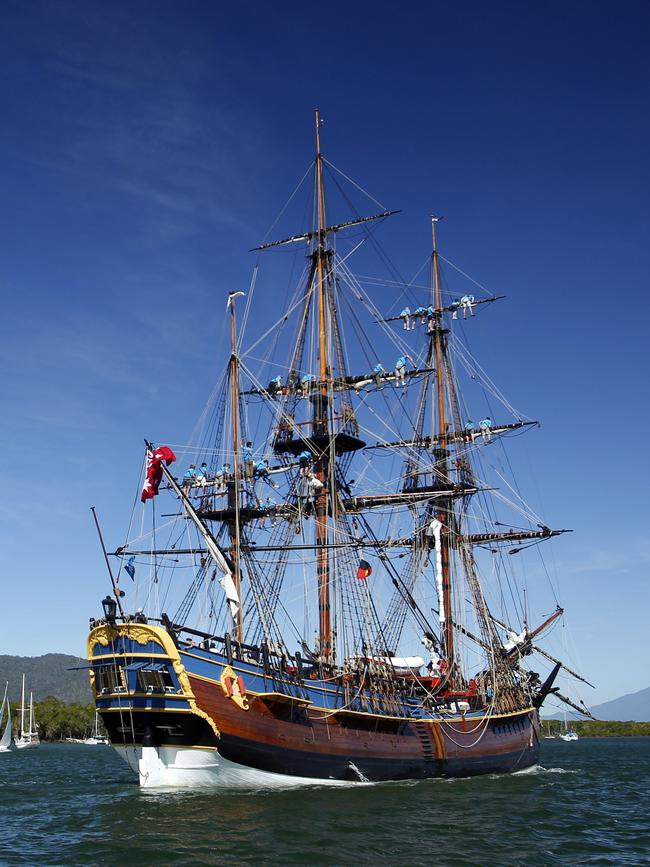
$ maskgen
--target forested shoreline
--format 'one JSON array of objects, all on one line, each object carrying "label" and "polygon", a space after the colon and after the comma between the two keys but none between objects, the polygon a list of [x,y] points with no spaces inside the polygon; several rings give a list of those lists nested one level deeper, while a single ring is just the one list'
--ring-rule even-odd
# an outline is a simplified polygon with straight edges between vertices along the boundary
[{"label": "forested shoreline", "polygon": [[[89,736],[94,728],[95,720],[95,707],[93,703],[68,703],[54,697],[48,697],[34,704],[34,714],[39,735],[42,741],[63,741],[69,738],[84,738]],[[13,732],[16,737],[20,726],[20,704],[11,702]],[[103,727],[100,720],[100,733],[104,733]]]},{"label": "forested shoreline", "polygon": [[[592,720],[585,720],[579,721],[573,720],[568,723],[568,727],[574,730],[581,737],[627,737],[650,736],[650,722],[620,721]],[[559,735],[564,729],[563,722],[555,720],[544,720],[543,725],[543,735]]]},{"label": "forested shoreline", "polygon": [[[95,720],[95,708],[93,703],[65,702],[54,697],[49,697],[35,703],[35,716],[41,741],[64,741],[68,738],[85,738],[92,732]],[[581,737],[627,737],[650,736],[650,722],[585,720],[583,721],[571,721],[568,725]],[[558,735],[563,729],[563,722],[556,720],[545,720],[542,724],[542,734],[547,735]],[[20,705],[12,702],[13,730],[16,735],[20,724]],[[100,732],[104,731],[100,721]]]}]

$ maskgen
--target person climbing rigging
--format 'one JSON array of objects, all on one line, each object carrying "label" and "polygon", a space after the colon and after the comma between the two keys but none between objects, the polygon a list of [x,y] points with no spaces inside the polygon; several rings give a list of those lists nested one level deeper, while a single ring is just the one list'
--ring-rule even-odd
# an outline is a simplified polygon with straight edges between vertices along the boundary
[{"label": "person climbing rigging", "polygon": [[473,307],[475,302],[475,298],[472,294],[467,294],[462,296],[460,300],[460,306],[463,310],[463,319],[466,319],[467,311],[469,309],[471,316],[474,316]]},{"label": "person climbing rigging", "polygon": [[196,472],[196,480],[204,490],[208,483],[208,465],[204,461]]},{"label": "person climbing rigging", "polygon": [[300,476],[297,492],[304,514],[308,516],[312,513],[316,498],[324,485],[312,472],[308,472]]},{"label": "person climbing rigging", "polygon": [[399,316],[403,321],[403,330],[411,330],[411,313],[410,309],[407,305],[401,312]]},{"label": "person climbing rigging", "polygon": [[184,493],[188,494],[195,482],[196,478],[196,469],[194,464],[190,464],[188,469],[183,476],[183,480],[182,489]]},{"label": "person climbing rigging", "polygon": [[[276,527],[276,519],[277,505],[275,500],[270,497],[266,497],[264,501],[263,507],[265,512],[271,519],[271,527],[274,528]],[[264,525],[264,519],[261,524]]]},{"label": "person climbing rigging", "polygon": [[267,482],[272,488],[278,488],[278,486],[270,477],[268,460],[262,460],[255,463],[254,474],[255,480],[259,480]]},{"label": "person climbing rigging", "polygon": [[242,455],[244,463],[244,478],[249,481],[253,480],[255,468],[255,464],[253,452],[253,443],[247,440],[246,444],[242,450]]},{"label": "person climbing rigging", "polygon": [[395,367],[396,384],[399,386],[404,386],[406,382],[407,363],[409,362],[414,363],[409,355],[405,355],[398,358]]},{"label": "person climbing rigging", "polygon": [[270,395],[274,398],[278,396],[282,393],[282,376],[278,375],[271,380],[268,386],[268,391]]},{"label": "person climbing rigging", "polygon": [[311,451],[305,449],[298,454],[299,468],[300,466],[301,471],[308,469],[311,464],[312,458],[313,457]]},{"label": "person climbing rigging", "polygon": [[378,387],[381,383],[382,375],[385,371],[381,363],[377,363],[373,368],[373,372],[375,383]]},{"label": "person climbing rigging", "polygon": [[492,439],[492,422],[490,417],[486,417],[481,421],[479,425],[482,436],[485,443],[490,443]]},{"label": "person climbing rigging", "polygon": [[201,488],[200,497],[200,504],[201,508],[208,508],[210,497],[205,493],[209,482],[208,475],[208,466],[206,462],[203,462],[196,472],[196,484]]},{"label": "person climbing rigging", "polygon": [[216,487],[215,492],[217,494],[225,494],[227,490],[227,482],[230,481],[231,475],[231,465],[228,463],[224,463],[215,476]]},{"label": "person climbing rigging", "polygon": [[301,382],[299,373],[293,372],[288,376],[287,387],[287,393],[290,394],[298,391],[300,387]]},{"label": "person climbing rigging", "polygon": [[414,320],[420,319],[420,324],[426,324],[427,318],[427,309],[422,306],[418,306],[414,311],[413,316]]}]

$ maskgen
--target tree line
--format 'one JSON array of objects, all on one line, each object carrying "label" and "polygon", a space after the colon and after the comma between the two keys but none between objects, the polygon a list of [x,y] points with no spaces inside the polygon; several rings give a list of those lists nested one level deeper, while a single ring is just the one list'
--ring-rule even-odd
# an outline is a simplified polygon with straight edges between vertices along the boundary
[{"label": "tree line", "polygon": [[[61,741],[67,738],[85,738],[93,731],[95,720],[95,707],[93,703],[68,703],[54,697],[48,697],[35,704],[35,716],[40,738],[44,741]],[[569,724],[580,737],[609,737],[650,736],[650,722],[575,720]],[[563,722],[556,720],[544,720],[543,725],[543,734],[557,735],[563,731]],[[13,731],[17,737],[20,721],[20,705],[12,702]],[[105,733],[100,717],[100,733]]]},{"label": "tree line", "polygon": [[[650,736],[650,722],[620,721],[590,720],[572,721],[567,724],[581,737],[611,737]],[[543,723],[543,734],[558,735],[565,729],[560,721],[546,719]]]},{"label": "tree line", "polygon": [[[61,741],[67,738],[83,738],[88,737],[94,728],[95,720],[95,707],[93,703],[68,703],[54,697],[48,697],[34,704],[34,714],[40,739],[44,741]],[[18,736],[20,721],[20,705],[12,703],[12,724],[14,736]],[[100,718],[100,734],[105,732]],[[28,725],[27,711],[24,725]]]}]

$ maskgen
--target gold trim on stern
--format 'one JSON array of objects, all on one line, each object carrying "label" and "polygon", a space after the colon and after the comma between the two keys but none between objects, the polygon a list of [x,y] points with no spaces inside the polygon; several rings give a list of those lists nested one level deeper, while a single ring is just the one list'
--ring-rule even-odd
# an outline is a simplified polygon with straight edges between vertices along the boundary
[{"label": "gold trim on stern", "polygon": [[[181,661],[179,651],[167,631],[160,627],[148,624],[124,623],[110,626],[106,624],[95,627],[90,633],[87,640],[87,658],[89,662],[107,661],[107,655],[93,657],[93,651],[96,645],[107,647],[114,644],[119,637],[125,637],[143,646],[150,642],[161,646],[166,656],[171,661],[183,692],[173,694],[174,699],[182,698],[187,701],[193,713],[202,718],[209,724],[216,737],[220,738],[220,733],[214,721],[207,713],[197,706],[195,698],[186,669]],[[90,670],[90,679],[93,696],[97,699],[94,672]],[[124,658],[125,654],[115,654],[115,658]],[[148,654],[160,658],[159,654],[155,654]],[[124,698],[124,693],[119,694]]]}]

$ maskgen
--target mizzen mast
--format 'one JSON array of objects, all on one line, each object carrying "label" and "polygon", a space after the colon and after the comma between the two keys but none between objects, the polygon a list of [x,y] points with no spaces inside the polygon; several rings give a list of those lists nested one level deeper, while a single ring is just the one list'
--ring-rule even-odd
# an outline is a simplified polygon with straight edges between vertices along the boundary
[{"label": "mizzen mast", "polygon": [[230,368],[232,437],[233,445],[233,481],[228,486],[228,509],[232,511],[233,517],[228,526],[229,537],[231,545],[232,578],[240,603],[234,618],[235,622],[234,629],[236,640],[241,643],[243,639],[243,612],[241,602],[240,529],[240,454],[239,411],[239,361],[237,353],[236,336],[235,298],[243,292],[231,292],[228,298],[228,304],[231,316],[231,349]]},{"label": "mizzen mast", "polygon": [[[446,366],[444,356],[444,330],[442,324],[443,307],[442,303],[436,233],[436,224],[441,217],[431,216],[432,234],[432,256],[434,319],[433,337],[435,356],[437,405],[438,411],[438,428],[435,447],[436,469],[440,478],[448,479],[448,462],[445,408],[445,392],[444,379]],[[440,536],[442,584],[442,598],[444,609],[440,614],[445,653],[452,682],[454,678],[454,625],[451,607],[452,599],[450,573],[449,542],[450,523],[453,518],[451,498],[443,498],[439,504],[439,512],[444,520]]]}]

